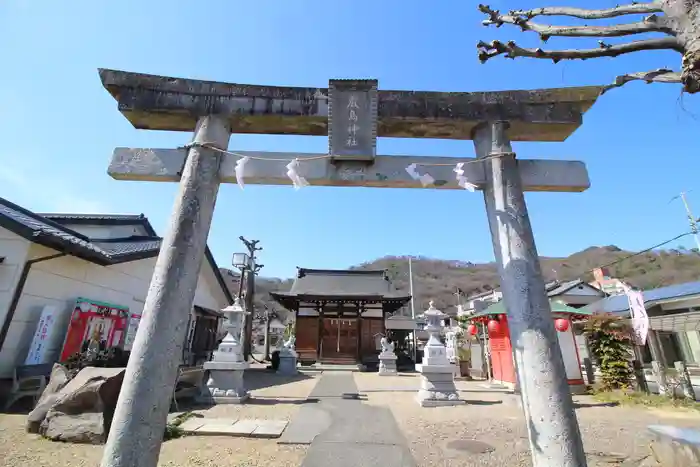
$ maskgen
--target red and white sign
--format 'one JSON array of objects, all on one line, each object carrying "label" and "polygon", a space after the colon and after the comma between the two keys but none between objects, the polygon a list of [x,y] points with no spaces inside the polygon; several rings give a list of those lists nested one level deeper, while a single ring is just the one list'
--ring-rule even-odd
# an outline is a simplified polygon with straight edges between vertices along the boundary
[{"label": "red and white sign", "polygon": [[644,303],[643,292],[626,288],[626,293],[628,300],[631,313],[632,323],[636,345],[645,345],[649,329],[649,318]]},{"label": "red and white sign", "polygon": [[74,354],[82,352],[84,345],[95,336],[99,338],[100,347],[106,349],[121,346],[124,333],[127,323],[128,307],[124,307],[82,298],[78,298],[75,304],[59,361],[65,361]]},{"label": "red and white sign", "polygon": [[48,352],[51,340],[56,328],[56,322],[57,308],[54,306],[45,306],[42,311],[29,351],[25,360],[25,365],[36,365],[48,362],[49,357]]}]

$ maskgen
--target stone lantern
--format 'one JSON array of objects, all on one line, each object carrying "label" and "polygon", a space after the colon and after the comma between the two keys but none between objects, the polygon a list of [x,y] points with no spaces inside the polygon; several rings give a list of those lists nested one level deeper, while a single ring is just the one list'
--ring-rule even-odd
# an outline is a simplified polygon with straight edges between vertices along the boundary
[{"label": "stone lantern", "polygon": [[238,297],[233,304],[228,306],[222,310],[225,316],[224,327],[226,335],[213,355],[212,360],[204,364],[203,369],[209,372],[209,379],[202,391],[201,398],[207,402],[226,404],[233,404],[242,403],[250,397],[245,387],[243,377],[245,369],[249,368],[249,363],[244,361],[241,338],[244,326],[244,317],[247,313],[241,305]]},{"label": "stone lantern", "polygon": [[416,399],[422,407],[429,407],[459,405],[464,404],[465,400],[460,400],[454,382],[454,366],[448,361],[446,347],[440,340],[440,335],[444,327],[443,320],[448,316],[434,307],[432,300],[429,307],[423,314],[426,322],[425,330],[429,333],[429,339],[424,348],[424,355],[420,370],[421,376],[421,386]]},{"label": "stone lantern", "polygon": [[[228,361],[243,361],[243,336],[245,317],[248,313],[244,309],[240,302],[240,298],[236,298],[233,304],[221,310],[224,314],[224,319],[223,328],[226,334],[222,343],[219,347],[218,351],[226,354],[231,353],[235,355],[237,359]],[[214,360],[217,360],[215,352]]]}]

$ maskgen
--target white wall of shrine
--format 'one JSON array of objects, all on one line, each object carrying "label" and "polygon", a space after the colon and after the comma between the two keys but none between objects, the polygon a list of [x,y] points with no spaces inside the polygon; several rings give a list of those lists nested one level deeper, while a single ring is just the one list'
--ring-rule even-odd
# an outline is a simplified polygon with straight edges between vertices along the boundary
[{"label": "white wall of shrine", "polygon": [[[11,377],[14,366],[24,363],[43,309],[47,305],[56,306],[59,311],[56,328],[49,346],[50,359],[57,359],[60,355],[75,300],[79,297],[128,307],[130,311],[138,313],[142,311],[157,258],[151,258],[107,266],[100,266],[73,256],[67,256],[36,263],[32,266],[15,312],[12,318],[8,334],[0,352],[0,378]],[[0,255],[8,258],[0,267],[0,317],[5,318],[18,277],[26,259],[42,257],[58,253],[54,250],[30,243],[10,232],[2,230],[0,234]],[[210,265],[205,258],[200,274],[194,304],[208,309],[219,310],[227,305],[226,297],[218,282]]]}]

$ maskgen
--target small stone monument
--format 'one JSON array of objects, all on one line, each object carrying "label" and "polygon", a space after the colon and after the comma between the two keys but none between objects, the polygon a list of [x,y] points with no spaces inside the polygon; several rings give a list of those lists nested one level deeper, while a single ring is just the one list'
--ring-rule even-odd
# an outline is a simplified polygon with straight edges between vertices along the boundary
[{"label": "small stone monument", "polygon": [[446,351],[447,361],[453,366],[453,370],[455,377],[460,376],[459,363],[459,353],[458,355],[459,345],[457,339],[458,333],[453,328],[445,333]]},{"label": "small stone monument", "polygon": [[298,373],[297,366],[297,354],[295,350],[295,336],[291,335],[288,340],[284,343],[279,355],[280,360],[277,374],[284,375],[295,375]]},{"label": "small stone monument", "polygon": [[431,300],[429,308],[424,314],[426,322],[425,330],[429,332],[430,337],[424,348],[424,354],[421,369],[421,387],[418,393],[417,400],[422,407],[430,407],[460,405],[465,404],[465,400],[460,400],[454,382],[454,366],[448,362],[446,346],[440,342],[439,337],[444,325],[443,320],[448,316],[436,308]]},{"label": "small stone monument", "polygon": [[244,385],[244,370],[249,368],[249,363],[244,361],[241,340],[241,334],[243,330],[243,319],[246,312],[240,304],[240,300],[236,298],[234,304],[223,309],[225,316],[224,329],[228,332],[215,352],[211,361],[204,363],[203,369],[209,372],[209,378],[199,398],[204,402],[211,402],[219,404],[239,404],[244,402],[249,398],[249,394]]},{"label": "small stone monument", "polygon": [[384,376],[397,374],[397,368],[396,363],[397,357],[394,351],[395,350],[395,346],[393,342],[389,342],[386,337],[382,337],[380,342],[381,344],[381,352],[379,356],[379,374]]}]

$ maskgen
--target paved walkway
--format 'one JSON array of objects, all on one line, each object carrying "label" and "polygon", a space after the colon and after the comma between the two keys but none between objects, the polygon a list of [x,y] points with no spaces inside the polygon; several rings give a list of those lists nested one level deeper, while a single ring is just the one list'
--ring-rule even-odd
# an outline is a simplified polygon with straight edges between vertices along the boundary
[{"label": "paved walkway", "polygon": [[[407,444],[389,408],[365,405],[357,398],[347,398],[348,395],[357,394],[357,389],[351,372],[324,372],[309,397],[320,399],[314,410],[325,412],[328,416],[327,429],[316,436],[311,443],[301,467],[326,467],[330,465],[337,467],[415,467],[416,465]],[[303,409],[296,417],[305,417]],[[288,430],[293,429],[293,421]]]}]

